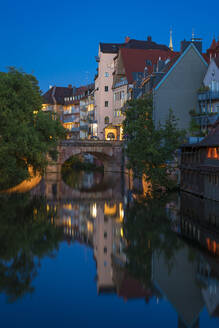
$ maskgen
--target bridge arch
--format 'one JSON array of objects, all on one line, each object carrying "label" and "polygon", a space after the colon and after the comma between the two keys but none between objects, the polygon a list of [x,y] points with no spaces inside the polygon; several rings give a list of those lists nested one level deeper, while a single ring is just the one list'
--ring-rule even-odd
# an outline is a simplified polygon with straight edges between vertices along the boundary
[{"label": "bridge arch", "polygon": [[104,171],[119,172],[123,171],[122,167],[123,161],[122,142],[118,141],[115,142],[91,140],[82,141],[74,140],[64,141],[60,143],[59,150],[59,164],[61,165],[72,156],[83,154],[87,153],[92,155],[99,159],[103,163],[104,167]]}]

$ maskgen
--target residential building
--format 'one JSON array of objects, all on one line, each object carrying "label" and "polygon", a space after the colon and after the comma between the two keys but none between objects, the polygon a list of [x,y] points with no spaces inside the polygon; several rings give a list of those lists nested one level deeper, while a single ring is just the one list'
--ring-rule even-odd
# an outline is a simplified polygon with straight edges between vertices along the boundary
[{"label": "residential building", "polygon": [[201,287],[197,283],[197,261],[195,258],[192,262],[189,255],[191,251],[185,243],[184,246],[175,250],[174,259],[169,263],[163,251],[157,252],[153,252],[152,269],[152,280],[155,286],[160,292],[162,297],[170,302],[177,314],[178,318],[178,327],[188,327],[195,328],[199,327],[199,317],[205,305],[202,295]]},{"label": "residential building", "polygon": [[219,119],[214,125],[209,135],[200,142],[196,144],[186,144],[181,147],[181,181],[180,186],[182,190],[193,193],[199,196],[210,199],[214,200],[219,201]]},{"label": "residential building", "polygon": [[[117,134],[117,138],[122,139],[122,123],[124,119],[123,111],[123,107],[126,101],[136,96],[135,91],[139,91],[140,94],[140,83],[145,76],[151,74],[156,71],[161,62],[163,63],[172,58],[177,54],[167,48],[163,49],[161,46],[161,49],[138,49],[120,48],[118,54],[114,59],[114,65],[115,69],[113,75],[113,87],[112,85],[113,93],[113,123],[115,130],[115,137]],[[106,125],[105,132],[105,138],[108,139],[108,128]]]},{"label": "residential building", "polygon": [[[95,117],[93,99],[92,93],[94,89],[94,84],[89,85],[83,86],[77,88],[70,85],[67,87],[52,87],[43,95],[44,103],[42,109],[45,111],[49,111],[58,115],[63,125],[66,130],[66,139],[79,139],[80,137],[84,138],[82,139],[90,137],[90,132],[95,130]],[[86,121],[84,116],[80,114],[80,110],[85,113]],[[88,112],[93,113],[88,115]]]},{"label": "residential building", "polygon": [[194,116],[195,120],[200,126],[202,132],[207,133],[211,129],[212,125],[216,122],[219,117],[219,53],[217,57],[211,57],[211,60],[203,81],[203,85],[198,91],[198,104],[196,112]]},{"label": "residential building", "polygon": [[81,100],[80,101],[80,139],[84,140],[85,139],[94,138],[92,137],[97,137],[97,122],[95,114],[94,101],[94,90],[92,90],[91,93]]},{"label": "residential building", "polygon": [[158,127],[160,123],[164,124],[168,116],[170,108],[178,120],[178,128],[183,129],[188,129],[190,125],[190,112],[192,108],[196,108],[197,104],[197,91],[202,82],[207,69],[207,63],[197,48],[194,43],[190,43],[184,51],[170,62],[168,63],[166,68],[164,68],[164,73],[160,81],[153,89],[153,104],[154,108],[153,112],[153,116],[155,127]]},{"label": "residential building", "polygon": [[152,41],[150,35],[145,41],[135,40],[128,37],[126,38],[125,43],[100,43],[99,48],[98,55],[96,58],[98,65],[97,74],[95,78],[95,107],[97,115],[98,127],[98,136],[101,140],[105,138],[105,133],[104,129],[108,124],[112,124],[114,121],[113,108],[113,92],[112,88],[114,80],[114,58],[118,53],[120,48],[133,49],[156,49],[165,51],[170,52],[170,50],[167,46],[158,44]]}]

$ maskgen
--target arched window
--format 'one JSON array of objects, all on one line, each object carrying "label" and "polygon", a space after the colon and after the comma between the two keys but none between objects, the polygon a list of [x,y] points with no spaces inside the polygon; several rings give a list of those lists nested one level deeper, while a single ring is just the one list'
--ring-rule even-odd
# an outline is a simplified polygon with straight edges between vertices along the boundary
[{"label": "arched window", "polygon": [[107,139],[108,140],[115,140],[115,134],[111,132],[109,134],[108,132]]},{"label": "arched window", "polygon": [[105,118],[105,124],[109,124],[109,117],[107,115]]}]

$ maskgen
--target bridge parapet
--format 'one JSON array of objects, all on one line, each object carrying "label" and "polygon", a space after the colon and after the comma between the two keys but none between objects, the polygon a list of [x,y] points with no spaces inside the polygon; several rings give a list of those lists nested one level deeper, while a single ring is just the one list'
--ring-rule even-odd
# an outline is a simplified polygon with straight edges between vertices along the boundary
[{"label": "bridge parapet", "polygon": [[65,141],[61,141],[60,146],[64,146],[69,147],[67,146],[84,147],[122,147],[123,143],[123,141],[117,141],[99,140],[63,140]]}]

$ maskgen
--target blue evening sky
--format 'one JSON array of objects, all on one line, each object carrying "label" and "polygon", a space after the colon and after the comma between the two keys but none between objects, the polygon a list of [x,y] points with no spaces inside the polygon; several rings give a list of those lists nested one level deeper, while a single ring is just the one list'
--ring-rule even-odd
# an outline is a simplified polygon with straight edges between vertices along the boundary
[{"label": "blue evening sky", "polygon": [[97,67],[94,56],[98,54],[98,42],[123,42],[126,35],[141,40],[146,39],[147,35],[151,35],[154,41],[169,45],[169,28],[173,26],[173,39],[174,49],[179,50],[179,44],[182,39],[190,39],[193,27],[197,37],[203,38],[204,49],[208,48],[214,35],[219,36],[218,14],[219,10],[219,0],[212,0],[209,4],[204,0],[165,1],[161,0],[153,1],[131,1],[127,0],[111,1],[96,0],[92,1],[54,0],[40,0],[36,1],[28,0],[2,0],[0,8],[0,29],[1,33],[0,54],[0,71],[5,70],[9,66],[15,66],[35,75],[39,81],[41,89],[45,92],[50,85],[64,86],[70,83],[77,86],[92,82]]}]

